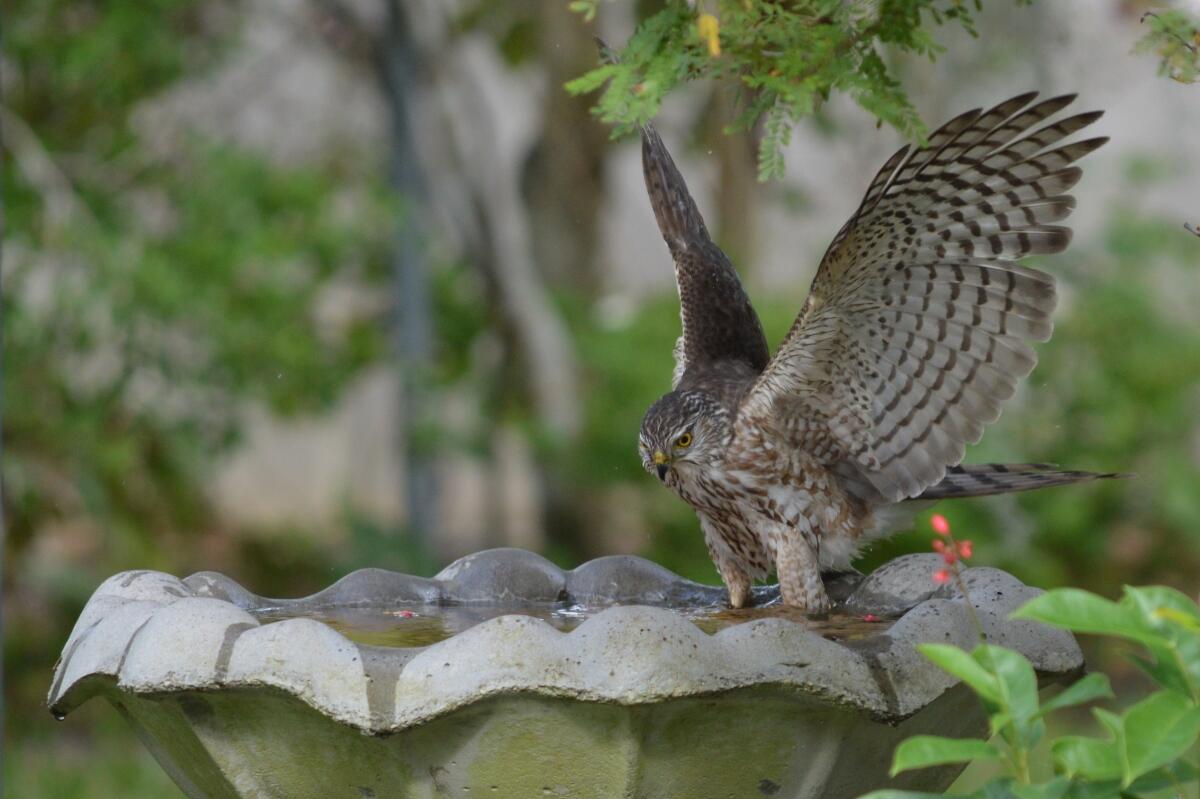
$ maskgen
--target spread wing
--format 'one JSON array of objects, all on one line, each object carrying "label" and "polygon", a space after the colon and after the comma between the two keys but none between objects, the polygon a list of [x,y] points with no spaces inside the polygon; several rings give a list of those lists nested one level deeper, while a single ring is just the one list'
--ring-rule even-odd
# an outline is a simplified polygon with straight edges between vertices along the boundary
[{"label": "spread wing", "polygon": [[1076,202],[1066,193],[1082,176],[1073,162],[1105,143],[1105,137],[1064,144],[1062,140],[1100,118],[1100,112],[1080,114],[1047,124],[1046,120],[1072,102],[1073,94],[1032,104],[1037,94],[1029,92],[987,110],[964,113],[932,134],[926,147],[899,150],[874,177],[858,210],[835,238],[820,265],[804,307],[777,353],[740,406],[738,424],[768,429],[815,454],[853,482],[890,501],[917,496],[963,458],[966,443],[974,443],[1036,362],[1029,342],[1049,339],[1056,294],[1052,276],[1014,263],[1021,256],[1062,251],[1070,241],[1070,229],[1053,224],[1068,217]]},{"label": "spread wing", "polygon": [[698,374],[718,363],[749,366],[757,376],[768,363],[769,353],[762,327],[729,259],[711,239],[698,209],[681,175],[655,129],[647,124],[642,131],[643,170],[648,194],[657,222],[675,263],[675,275],[681,303],[682,334],[675,348],[676,367],[672,385],[677,386],[689,373]]}]

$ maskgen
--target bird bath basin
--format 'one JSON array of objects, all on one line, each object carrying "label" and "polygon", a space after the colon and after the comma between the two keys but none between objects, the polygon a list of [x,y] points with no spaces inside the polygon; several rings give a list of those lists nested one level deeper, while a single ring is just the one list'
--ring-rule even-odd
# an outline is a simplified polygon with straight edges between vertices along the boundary
[{"label": "bird bath basin", "polygon": [[[954,767],[911,773],[889,782],[887,772],[893,745],[912,734],[977,735],[987,726],[973,695],[915,652],[915,643],[934,641],[971,646],[976,638],[961,599],[929,579],[940,559],[932,555],[903,556],[865,578],[839,577],[828,586],[838,606],[828,620],[813,623],[777,607],[777,589],[756,589],[757,609],[722,612],[723,589],[691,583],[639,557],[600,558],[566,573],[538,556],[519,550],[493,550],[462,558],[431,580],[371,569],[354,572],[318,594],[299,600],[265,600],[218,573],[199,573],[183,580],[148,570],[116,574],[97,589],[68,640],[47,701],[60,717],[93,696],[104,696],[128,719],[148,748],[189,797],[318,797],[407,797],[714,799],[749,797],[853,797],[878,786],[941,791],[960,771]],[[1038,591],[995,569],[967,569],[967,589],[991,641],[1023,652],[1046,680],[1071,676],[1082,668],[1082,654],[1069,634],[1006,616]]]}]

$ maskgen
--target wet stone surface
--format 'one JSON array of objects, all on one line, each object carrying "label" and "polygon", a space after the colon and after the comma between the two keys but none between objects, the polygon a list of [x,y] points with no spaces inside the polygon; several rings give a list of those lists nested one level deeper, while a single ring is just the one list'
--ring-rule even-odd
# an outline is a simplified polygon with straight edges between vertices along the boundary
[{"label": "wet stone surface", "polygon": [[[849,602],[865,580],[858,572],[825,575],[826,588],[836,608],[828,618],[811,619],[795,609],[782,606],[778,585],[756,586],[752,594],[752,607],[736,610],[728,607],[725,587],[691,582],[646,559],[623,555],[598,558],[566,572],[535,553],[518,550],[502,549],[474,553],[451,564],[430,580],[374,569],[355,572],[319,594],[299,600],[236,599],[263,624],[295,618],[316,619],[358,643],[389,647],[424,647],[443,641],[482,622],[502,616],[517,615],[539,619],[566,633],[601,611],[614,606],[645,605],[670,608],[709,634],[746,622],[772,618],[789,620],[834,641],[858,640],[880,632],[912,605],[900,606],[900,598],[894,596],[885,611],[870,611]],[[195,588],[229,596],[233,589],[205,574],[203,581],[191,578]]]},{"label": "wet stone surface", "polygon": [[[564,632],[572,631],[589,618],[613,605],[586,606],[557,603],[537,605],[416,605],[389,608],[353,607],[306,610],[274,608],[253,612],[262,625],[298,617],[320,621],[358,643],[388,647],[422,647],[438,643],[480,623],[502,616],[517,615],[539,619]],[[886,631],[894,619],[873,614],[868,616],[836,610],[825,618],[811,619],[795,609],[776,603],[763,607],[734,609],[712,606],[672,609],[710,635],[732,626],[765,619],[784,619],[799,624],[830,641],[857,641]]]}]

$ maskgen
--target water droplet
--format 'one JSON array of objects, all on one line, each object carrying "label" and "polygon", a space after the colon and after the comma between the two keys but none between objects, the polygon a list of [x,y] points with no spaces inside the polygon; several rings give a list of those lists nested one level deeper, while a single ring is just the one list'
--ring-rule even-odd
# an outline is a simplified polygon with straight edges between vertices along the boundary
[{"label": "water droplet", "polygon": [[66,717],[66,713],[60,710],[56,709],[52,709],[51,712],[56,721],[64,721]]}]

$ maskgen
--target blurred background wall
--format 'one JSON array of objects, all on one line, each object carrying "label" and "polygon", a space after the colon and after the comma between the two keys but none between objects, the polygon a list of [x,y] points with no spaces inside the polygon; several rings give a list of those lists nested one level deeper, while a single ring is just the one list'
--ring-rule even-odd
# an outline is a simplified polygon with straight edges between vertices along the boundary
[{"label": "blurred background wall", "polygon": [[[634,447],[641,413],[668,386],[678,315],[669,260],[645,199],[636,140],[614,140],[561,85],[595,64],[594,32],[619,43],[654,2],[609,2],[590,26],[558,0],[409,0],[289,0],[122,3],[16,0],[6,5],[0,128],[4,142],[4,510],[8,525],[4,602],[9,734],[4,769],[14,796],[177,796],[106,708],[90,708],[55,730],[41,705],[56,655],[86,597],[105,576],[122,569],[223,570],[262,594],[306,595],[361,565],[431,573],[458,555],[489,546],[527,546],[566,566],[603,553],[643,553],[694,579],[717,582],[690,511],[641,471]],[[944,506],[960,534],[976,539],[977,562],[1006,568],[1039,585],[1075,584],[1112,595],[1124,583],[1168,582],[1194,595],[1200,586],[1200,244],[1181,224],[1200,221],[1200,93],[1156,76],[1153,57],[1132,55],[1142,2],[1063,0],[1025,7],[988,2],[977,39],[945,28],[941,61],[900,63],[907,90],[929,124],[1028,89],[1080,92],[1078,110],[1107,109],[1097,129],[1114,140],[1085,162],[1071,251],[1040,264],[1059,277],[1062,298],[1055,338],[1040,349],[1041,365],[969,460],[1052,461],[1078,468],[1137,471],[1137,480]],[[754,137],[723,135],[737,100],[729,86],[696,85],[668,100],[659,123],[719,241],[737,262],[775,342],[792,321],[823,250],[899,137],[836,96],[793,136],[783,181],[756,184]],[[919,531],[877,548],[862,566],[928,544]]]}]

